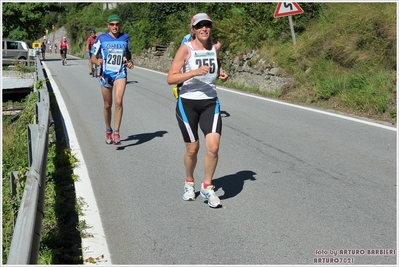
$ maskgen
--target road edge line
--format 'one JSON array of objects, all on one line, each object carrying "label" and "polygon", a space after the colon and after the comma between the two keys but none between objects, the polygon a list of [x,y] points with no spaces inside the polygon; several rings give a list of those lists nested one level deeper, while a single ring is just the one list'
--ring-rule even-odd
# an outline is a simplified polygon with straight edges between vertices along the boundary
[{"label": "road edge line", "polygon": [[87,229],[84,233],[85,237],[82,237],[82,246],[83,264],[95,263],[97,265],[112,265],[109,251],[97,204],[91,184],[90,178],[86,166],[70,117],[64,101],[62,97],[59,89],[50,71],[44,62],[42,63],[47,73],[48,80],[50,81],[54,94],[57,100],[58,106],[63,117],[72,153],[77,160],[77,165],[72,172],[80,178],[74,182],[77,202],[81,199],[83,199],[82,203],[81,203],[83,215],[79,215],[79,221],[85,221],[85,225],[89,227]]}]

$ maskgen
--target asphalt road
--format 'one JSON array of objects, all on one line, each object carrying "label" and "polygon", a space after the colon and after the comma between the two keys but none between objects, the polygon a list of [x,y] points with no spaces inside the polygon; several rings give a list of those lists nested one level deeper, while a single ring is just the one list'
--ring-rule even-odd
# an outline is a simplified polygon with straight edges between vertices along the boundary
[{"label": "asphalt road", "polygon": [[[185,147],[179,132],[174,113],[176,103],[165,74],[137,67],[129,71],[124,103],[124,112],[121,130],[122,146],[105,145],[102,99],[97,79],[88,75],[87,60],[69,58],[67,66],[62,66],[58,55],[52,54],[44,62],[52,82],[59,90],[58,101],[65,104],[64,119],[72,122],[68,132],[77,138],[79,150],[84,160],[83,165],[90,180],[85,187],[94,193],[100,228],[109,251],[106,255],[113,264],[223,264],[228,265],[321,264],[331,260],[335,263],[370,264],[397,264],[397,209],[396,205],[397,179],[397,129],[384,124],[296,106],[222,88],[218,90],[223,116],[223,127],[219,162],[214,178],[216,193],[221,199],[224,208],[211,209],[200,196],[194,202],[182,201],[184,179],[183,155]],[[203,175],[204,142],[201,138],[200,156],[195,174],[197,181],[197,194]],[[92,254],[94,247],[86,249]]]}]

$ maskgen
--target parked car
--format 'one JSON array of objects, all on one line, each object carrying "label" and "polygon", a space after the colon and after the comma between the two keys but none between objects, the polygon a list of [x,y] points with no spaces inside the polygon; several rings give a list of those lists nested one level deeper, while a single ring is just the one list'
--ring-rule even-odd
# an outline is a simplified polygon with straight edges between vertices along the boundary
[{"label": "parked car", "polygon": [[[4,40],[2,42],[2,65],[8,65],[12,64],[16,61],[21,60],[27,60],[29,55],[29,46],[26,42],[22,41]],[[22,64],[26,64],[28,62],[24,61],[21,61]],[[34,56],[29,59],[34,60]]]}]

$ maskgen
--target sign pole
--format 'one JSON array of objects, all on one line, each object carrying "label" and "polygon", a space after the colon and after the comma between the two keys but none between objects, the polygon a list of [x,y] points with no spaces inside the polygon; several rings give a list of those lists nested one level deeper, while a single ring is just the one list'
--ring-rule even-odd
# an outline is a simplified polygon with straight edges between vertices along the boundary
[{"label": "sign pole", "polygon": [[300,14],[303,13],[303,9],[295,2],[279,2],[277,6],[274,14],[274,18],[280,18],[278,17],[288,16],[293,42],[294,45],[296,45],[296,41],[294,29],[292,19],[292,15]]},{"label": "sign pole", "polygon": [[290,15],[288,16],[291,32],[292,36],[293,44],[296,45],[296,41],[294,29],[292,20],[292,16]]}]

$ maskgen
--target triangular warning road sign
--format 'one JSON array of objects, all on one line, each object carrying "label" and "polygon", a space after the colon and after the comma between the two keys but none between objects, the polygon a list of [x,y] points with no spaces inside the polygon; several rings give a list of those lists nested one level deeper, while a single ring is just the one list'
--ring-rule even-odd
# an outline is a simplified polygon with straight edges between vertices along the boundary
[{"label": "triangular warning road sign", "polygon": [[301,7],[295,2],[279,2],[275,11],[274,16],[276,18],[286,16],[299,14],[303,13],[303,11]]}]

